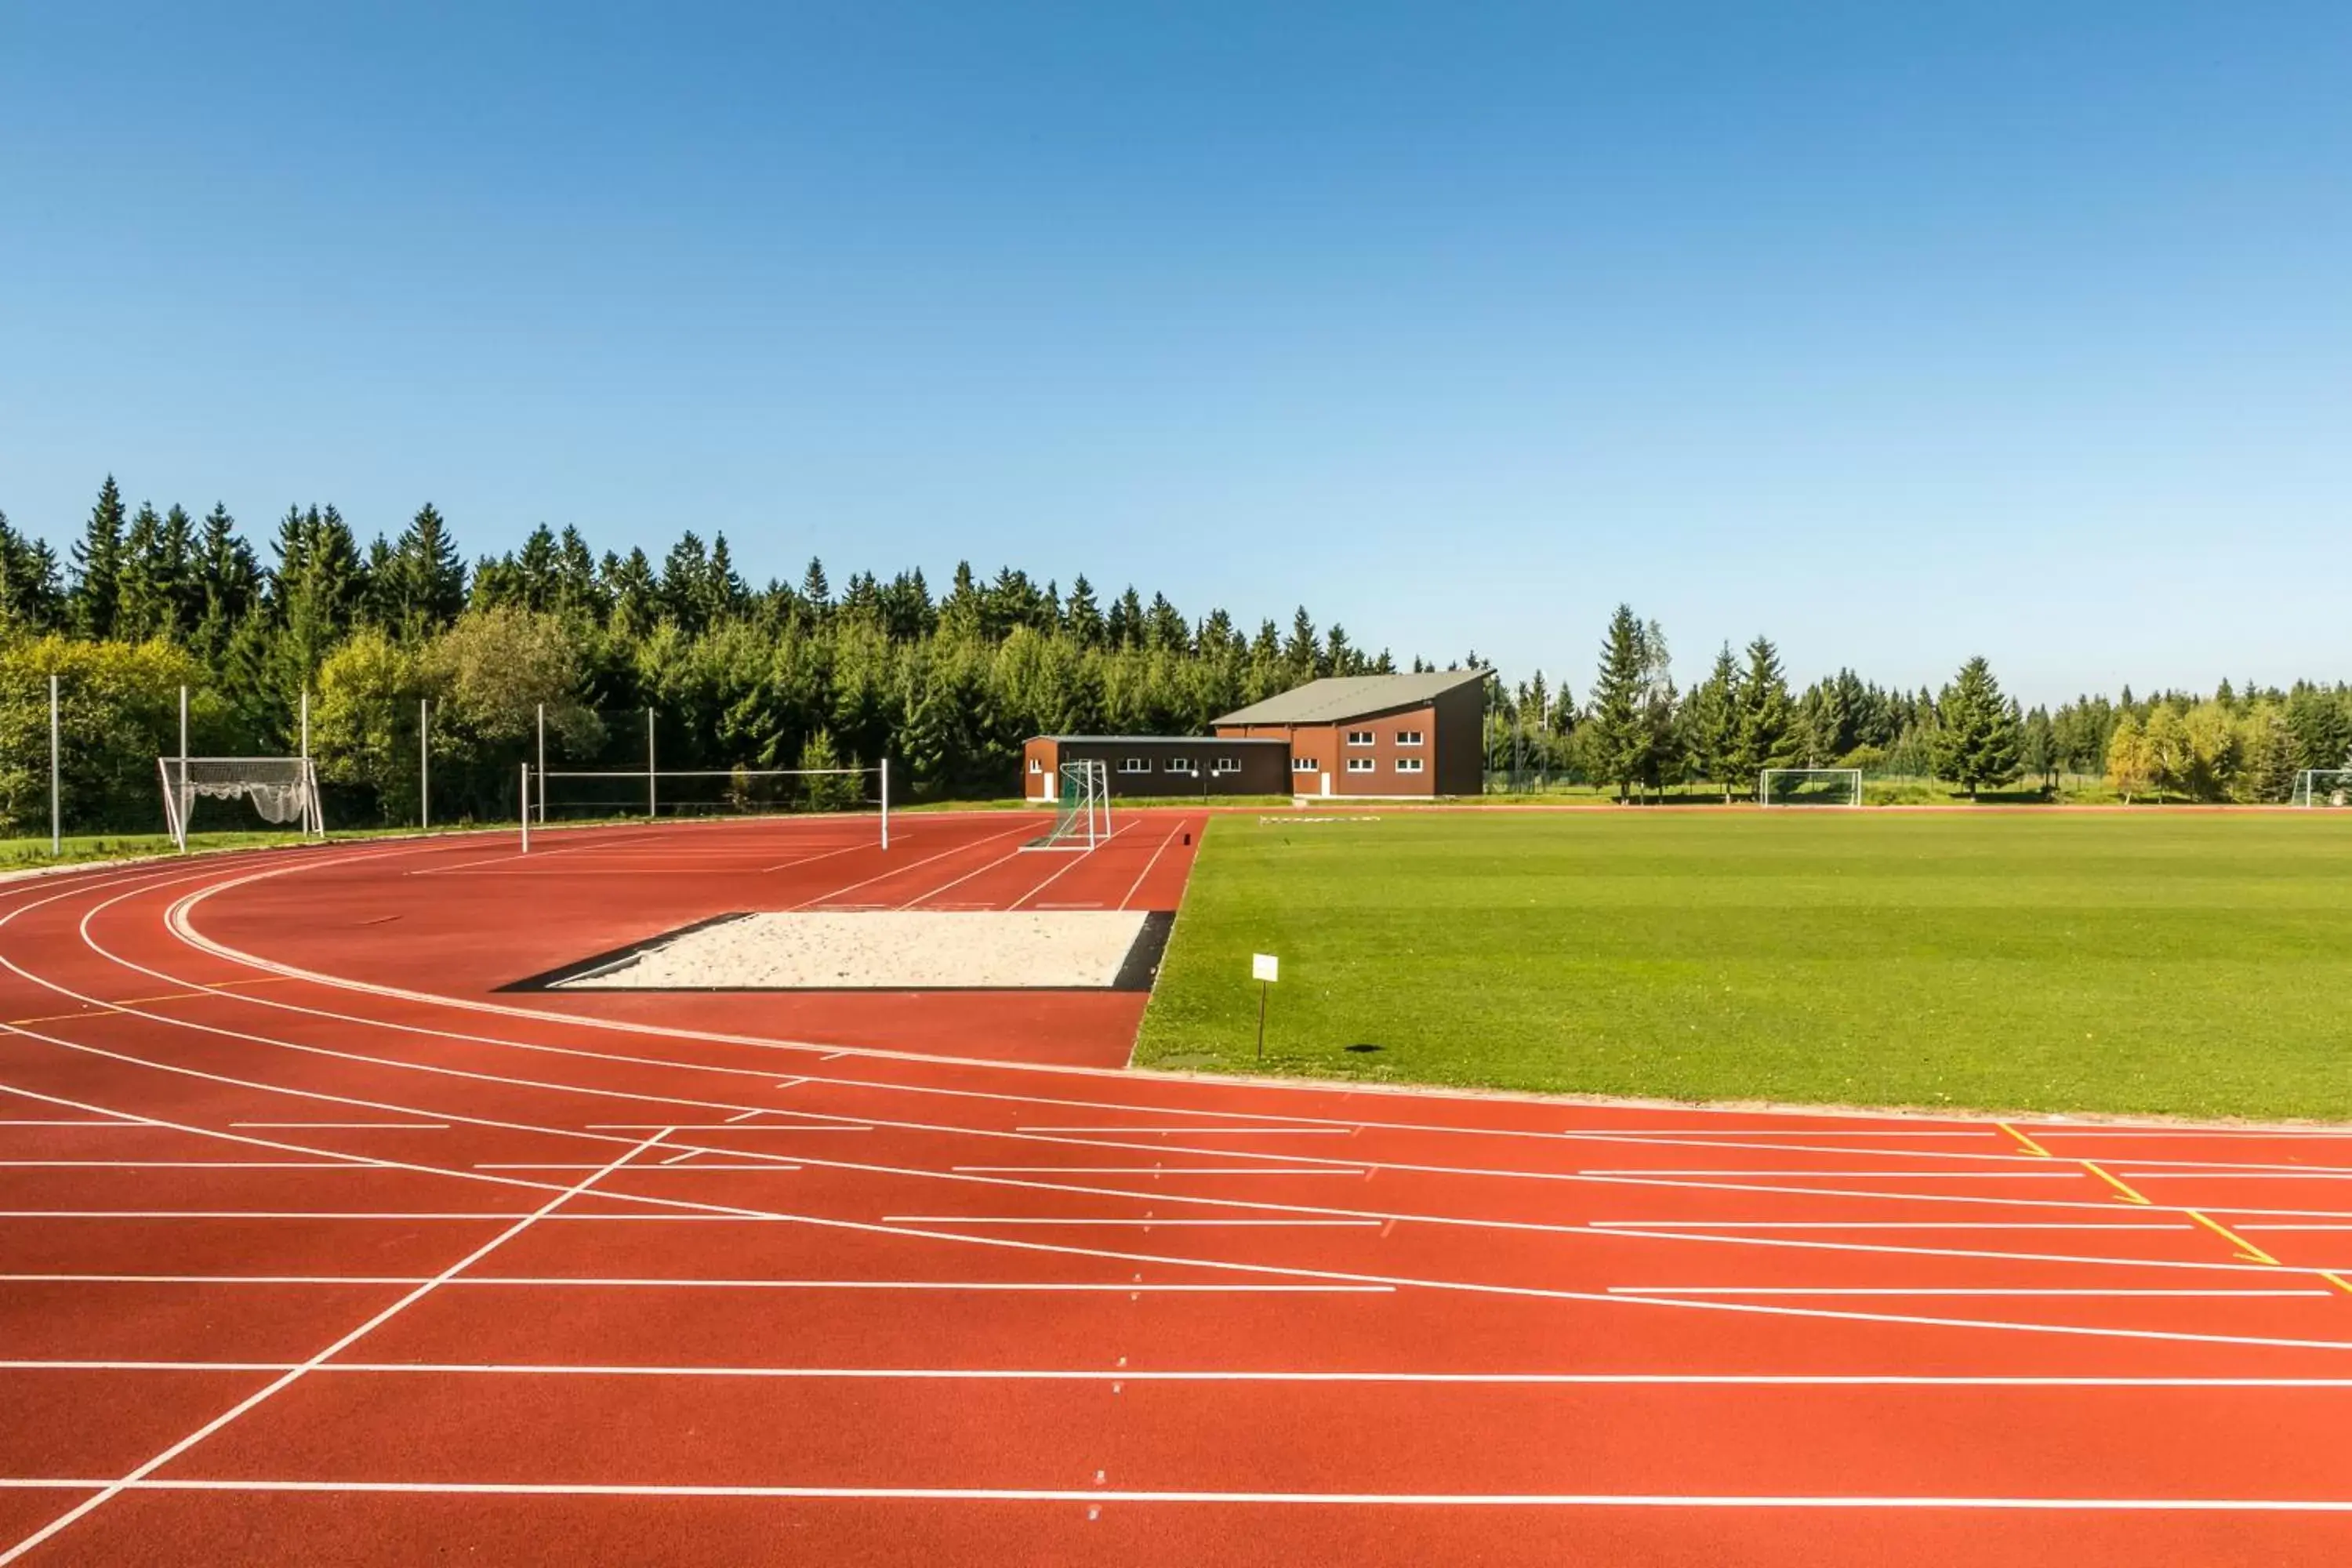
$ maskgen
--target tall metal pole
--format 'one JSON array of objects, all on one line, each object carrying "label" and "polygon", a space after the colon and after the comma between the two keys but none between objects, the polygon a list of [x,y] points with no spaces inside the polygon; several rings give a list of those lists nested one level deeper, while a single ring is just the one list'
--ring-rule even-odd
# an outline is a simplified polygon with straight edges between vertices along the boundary
[{"label": "tall metal pole", "polygon": [[881,835],[881,847],[886,850],[889,847],[889,762],[887,755],[881,760],[880,770]]},{"label": "tall metal pole", "polygon": [[188,791],[188,688],[184,684],[179,689],[179,752],[177,805],[181,815],[179,828],[179,847],[183,853],[187,851],[188,818],[194,797]]},{"label": "tall metal pole", "polygon": [[655,710],[649,705],[646,710],[646,725],[648,791],[648,821],[657,819],[657,806],[655,740]]},{"label": "tall metal pole", "polygon": [[52,827],[52,856],[61,856],[60,752],[59,696],[58,677],[54,673],[49,677],[50,784]]},{"label": "tall metal pole", "polygon": [[300,696],[299,711],[299,752],[301,760],[307,764],[310,757],[310,720],[309,699],[306,686]]},{"label": "tall metal pole", "polygon": [[526,762],[520,764],[520,793],[519,798],[519,814],[520,817],[521,847],[520,852],[527,855],[530,847],[531,783],[530,764]]},{"label": "tall metal pole", "polygon": [[420,829],[429,829],[429,700],[420,699]]},{"label": "tall metal pole", "polygon": [[[544,703],[537,705],[536,720],[537,736],[538,795],[538,813],[543,826],[545,805],[544,795],[547,766]],[[523,804],[526,814],[530,810],[530,802],[528,795]]]}]

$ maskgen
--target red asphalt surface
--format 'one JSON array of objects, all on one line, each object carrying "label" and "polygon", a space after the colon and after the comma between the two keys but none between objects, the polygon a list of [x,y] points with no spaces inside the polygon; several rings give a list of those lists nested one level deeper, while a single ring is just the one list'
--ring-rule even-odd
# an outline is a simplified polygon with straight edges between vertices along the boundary
[{"label": "red asphalt surface", "polygon": [[1200,815],[1136,815],[1094,856],[1019,854],[1029,817],[905,816],[887,854],[851,819],[559,832],[532,847],[482,836],[101,868],[0,888],[0,1563],[2315,1563],[2352,1551],[2352,1133],[1669,1110],[1132,1076],[1120,1069],[1144,999],[1119,994],[548,995],[502,986],[729,910],[1176,906]]}]

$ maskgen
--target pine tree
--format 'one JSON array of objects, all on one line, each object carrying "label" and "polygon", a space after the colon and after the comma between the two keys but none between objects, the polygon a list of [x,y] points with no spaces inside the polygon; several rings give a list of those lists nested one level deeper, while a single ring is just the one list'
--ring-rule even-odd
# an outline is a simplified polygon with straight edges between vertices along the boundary
[{"label": "pine tree", "polygon": [[1063,607],[1062,626],[1066,635],[1081,648],[1092,648],[1102,645],[1104,632],[1103,620],[1091,584],[1083,574],[1074,579],[1073,587]]},{"label": "pine tree", "polygon": [[1776,647],[1760,634],[1748,645],[1747,668],[1740,683],[1733,750],[1734,773],[1743,788],[1759,787],[1763,770],[1790,765],[1795,756],[1795,712]]},{"label": "pine tree", "polygon": [[1936,700],[1937,725],[1932,749],[1937,775],[1966,787],[1973,800],[1982,786],[2008,783],[2019,773],[2021,725],[2014,706],[2004,699],[1986,659],[1980,656],[1970,658]]},{"label": "pine tree", "polygon": [[125,516],[123,504],[114,478],[110,473],[104,480],[82,538],[72,549],[74,584],[69,595],[69,615],[77,635],[97,640],[112,635],[117,605]]},{"label": "pine tree", "polygon": [[1700,775],[1720,784],[1727,805],[1732,800],[1738,766],[1738,721],[1741,690],[1741,669],[1727,642],[1722,644],[1709,675],[1692,693],[1686,707],[1685,729],[1692,764]]},{"label": "pine tree", "polygon": [[1644,776],[1650,748],[1645,721],[1647,663],[1644,629],[1629,605],[1620,604],[1604,634],[1601,661],[1591,695],[1591,713],[1588,723],[1590,759],[1601,778],[1617,784],[1621,803]]},{"label": "pine tree", "polygon": [[393,547],[391,597],[397,605],[397,628],[411,637],[436,633],[452,624],[467,604],[467,574],[463,561],[438,510],[429,500],[419,509]]}]

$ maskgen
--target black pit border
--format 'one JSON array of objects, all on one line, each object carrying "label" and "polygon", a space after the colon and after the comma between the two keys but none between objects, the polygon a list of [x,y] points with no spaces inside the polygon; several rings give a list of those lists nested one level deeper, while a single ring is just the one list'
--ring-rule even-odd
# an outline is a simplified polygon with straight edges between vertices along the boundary
[{"label": "black pit border", "polygon": [[[562,994],[755,994],[911,995],[942,994],[1092,994],[1150,992],[1174,924],[1174,910],[1149,910],[1116,975],[1108,986],[940,986],[920,987],[849,986],[638,986],[597,992],[568,991]],[[748,916],[753,911],[730,911],[655,934],[635,942],[499,986],[498,994],[552,992],[562,983],[607,968],[681,937]]]}]

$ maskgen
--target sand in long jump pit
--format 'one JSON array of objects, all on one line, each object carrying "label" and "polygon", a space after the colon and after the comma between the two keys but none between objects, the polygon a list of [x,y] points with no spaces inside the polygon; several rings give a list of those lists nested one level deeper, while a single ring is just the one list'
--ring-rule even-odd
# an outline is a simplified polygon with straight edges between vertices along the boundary
[{"label": "sand in long jump pit", "polygon": [[694,928],[595,969],[555,983],[559,989],[883,989],[1110,988],[1118,983],[1151,918],[1144,911],[915,911],[754,913]]}]

